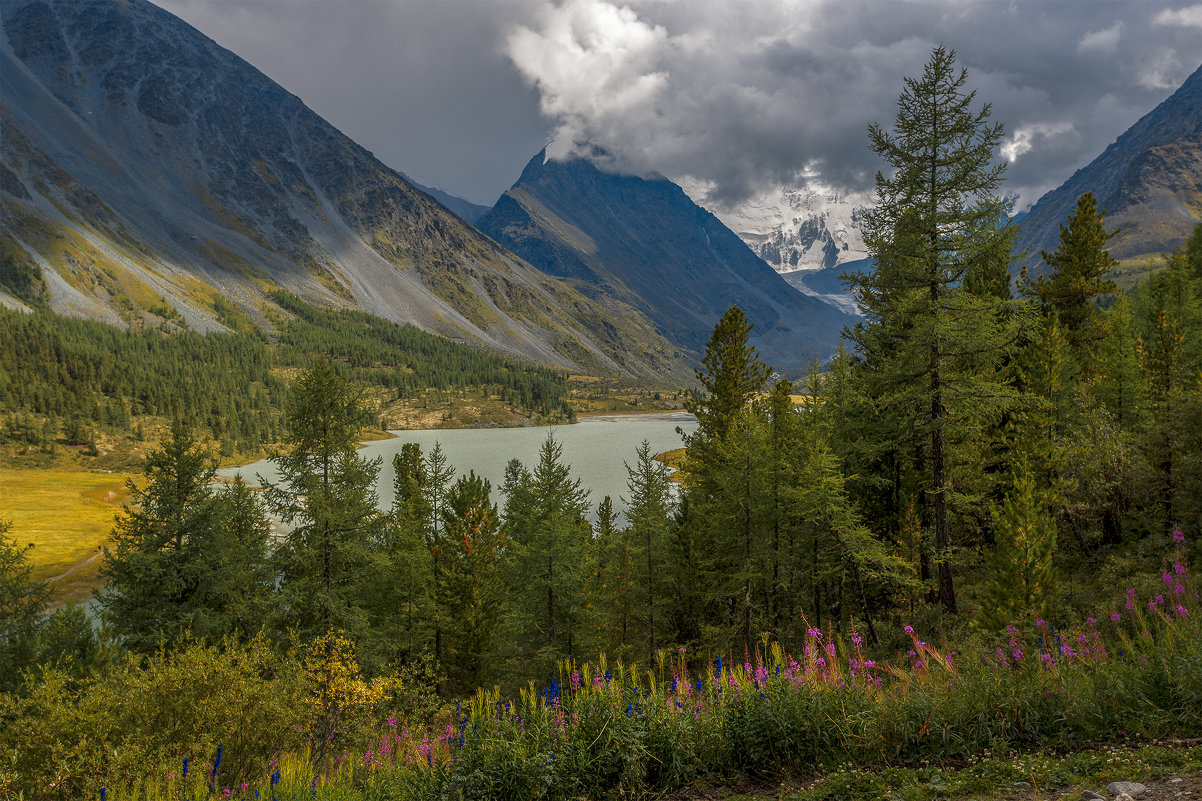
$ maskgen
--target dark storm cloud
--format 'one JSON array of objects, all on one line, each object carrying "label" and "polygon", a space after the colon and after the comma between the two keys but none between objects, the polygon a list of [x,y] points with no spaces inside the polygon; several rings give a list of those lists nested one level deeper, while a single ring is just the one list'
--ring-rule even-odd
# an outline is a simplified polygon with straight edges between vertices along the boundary
[{"label": "dark storm cloud", "polygon": [[[546,2],[533,23],[510,36],[508,51],[516,66],[541,92],[543,112],[555,120],[561,149],[576,141],[601,142],[626,169],[692,177],[712,187],[711,201],[734,204],[764,184],[798,182],[804,174],[846,189],[867,189],[878,166],[866,149],[868,122],[891,123],[902,75],[919,75],[933,45],[941,42],[955,49],[982,101],[992,102],[995,118],[1007,126],[1005,153],[1011,162],[1006,190],[1028,203],[1088,161],[1181,82],[1202,59],[1202,7],[1151,0],[1060,2],[819,0],[742,3],[696,0],[675,3],[634,2],[622,7],[604,0]],[[657,79],[637,102],[606,105],[594,96],[610,84],[629,84],[651,74]]]},{"label": "dark storm cloud", "polygon": [[604,148],[615,168],[691,179],[710,190],[712,201],[733,204],[766,186],[813,181],[850,190],[867,189],[878,166],[867,149],[866,125],[891,122],[902,75],[917,75],[936,42],[955,48],[974,88],[1008,130],[1004,151],[1011,160],[1006,189],[1027,204],[1096,156],[1125,129],[1167,96],[1202,61],[1202,4],[1164,0],[660,0],[337,0],[163,0],[163,4],[260,68],[391,165],[421,180],[487,203],[507,187],[550,133],[560,154],[579,141]]}]

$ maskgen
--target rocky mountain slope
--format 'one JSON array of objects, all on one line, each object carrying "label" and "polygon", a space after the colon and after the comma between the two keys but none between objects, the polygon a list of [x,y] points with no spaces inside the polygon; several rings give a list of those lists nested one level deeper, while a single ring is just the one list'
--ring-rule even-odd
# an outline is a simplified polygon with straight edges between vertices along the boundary
[{"label": "rocky mountain slope", "polygon": [[594,292],[590,297],[529,266],[464,223],[247,63],[172,15],[143,0],[5,0],[0,34],[0,297],[13,306],[15,296],[65,312],[120,323],[216,329],[270,326],[282,311],[269,298],[280,287],[316,302],[360,309],[431,331],[569,368],[643,375],[680,375],[684,370],[681,351],[656,331],[643,312]]},{"label": "rocky mountain slope", "polygon": [[753,324],[752,342],[766,361],[785,374],[803,371],[812,359],[826,357],[834,350],[841,328],[850,319],[837,309],[795,291],[712,214],[693,203],[679,186],[663,178],[647,178],[603,172],[586,159],[548,160],[543,152],[530,161],[517,182],[477,224],[482,231],[547,274],[561,278],[592,298],[615,297],[643,311],[655,324],[659,333],[681,347],[700,352],[719,317],[731,304],[739,304]]},{"label": "rocky mountain slope", "polygon": [[1045,268],[1039,252],[1055,250],[1059,239],[1059,228],[1084,192],[1092,192],[1101,208],[1107,210],[1107,227],[1121,229],[1110,243],[1110,252],[1119,261],[1144,259],[1177,248],[1202,216],[1202,67],[1198,68],[1179,89],[1119,137],[1103,153],[1054,190],[1041,198],[1021,222],[1018,249],[1027,251],[1024,262],[1035,273]]}]

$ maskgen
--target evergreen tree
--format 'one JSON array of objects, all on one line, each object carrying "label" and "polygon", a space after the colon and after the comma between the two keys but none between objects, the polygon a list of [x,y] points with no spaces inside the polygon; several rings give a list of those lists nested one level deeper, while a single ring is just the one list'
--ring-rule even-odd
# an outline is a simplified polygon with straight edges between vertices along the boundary
[{"label": "evergreen tree", "polygon": [[[643,593],[641,607],[646,628],[648,664],[654,664],[657,645],[662,640],[663,610],[662,588],[666,544],[673,506],[672,490],[667,466],[656,461],[650,450],[650,443],[644,439],[636,451],[636,462],[634,466],[626,465],[628,480],[627,518],[629,522],[627,535],[637,562]],[[659,606],[660,628],[656,626],[657,604]]]},{"label": "evergreen tree", "polygon": [[298,378],[288,408],[285,450],[274,457],[281,481],[267,486],[267,498],[272,511],[292,528],[276,554],[281,575],[282,610],[285,626],[294,627],[307,639],[342,630],[356,640],[366,635],[366,614],[362,596],[362,579],[374,567],[380,543],[384,540],[383,517],[378,510],[375,486],[380,464],[360,457],[355,450],[357,434],[367,417],[360,393],[341,378],[329,363],[323,363]]},{"label": "evergreen tree", "polygon": [[19,546],[9,535],[12,523],[0,520],[0,644],[0,692],[12,690],[18,683],[21,670],[33,667],[38,651],[37,643],[41,619],[45,611],[50,590],[44,582],[34,581],[31,576],[32,570],[27,553],[33,545]]},{"label": "evergreen tree", "polygon": [[1008,624],[1032,616],[1043,618],[1049,617],[1055,588],[1055,572],[1052,557],[1056,544],[1055,526],[1035,488],[1035,482],[1029,466],[1023,461],[1018,464],[1013,475],[1013,489],[1005,498],[1000,512],[994,511],[996,537],[995,546],[989,562],[989,576],[977,625],[990,630],[998,630]]},{"label": "evergreen tree", "polygon": [[595,546],[598,555],[597,574],[594,579],[593,601],[601,613],[598,622],[598,639],[609,657],[625,662],[634,661],[641,650],[635,640],[638,636],[637,616],[642,598],[636,576],[636,550],[632,541],[630,527],[619,528],[611,497],[606,495],[598,505]]},{"label": "evergreen tree", "polygon": [[401,659],[411,661],[418,658],[432,637],[435,614],[432,598],[432,558],[428,540],[432,515],[426,493],[428,478],[425,459],[417,443],[404,443],[393,459],[394,479],[394,500],[386,531],[386,539],[381,556],[382,569],[375,582],[372,621],[373,628],[387,633],[386,638],[394,644]]},{"label": "evergreen tree", "polygon": [[490,501],[491,487],[488,481],[471,473],[462,477],[450,488],[441,512],[445,532],[434,549],[442,567],[436,591],[446,639],[443,663],[447,671],[452,691],[460,695],[472,692],[492,678],[492,662],[495,657],[504,586],[499,568],[505,540],[496,506]]},{"label": "evergreen tree", "polygon": [[[990,163],[1004,132],[1000,124],[990,124],[990,105],[972,110],[975,93],[963,91],[967,72],[955,69],[955,53],[939,45],[932,53],[921,78],[906,78],[892,132],[872,124],[869,129],[872,149],[894,168],[891,175],[876,174],[877,207],[866,216],[865,241],[876,267],[853,279],[854,292],[866,319],[850,333],[866,366],[869,396],[895,423],[882,433],[902,452],[921,452],[926,496],[934,532],[940,601],[948,613],[957,611],[951,567],[951,471],[957,443],[968,440],[972,429],[992,424],[1013,396],[997,371],[1014,337],[1003,293],[964,286],[968,275],[988,276],[1008,261],[1013,237],[1008,204],[996,193],[1005,165]],[[988,289],[995,282],[984,278],[977,284]]]},{"label": "evergreen tree", "polygon": [[125,505],[112,533],[113,548],[106,547],[100,573],[105,585],[96,594],[102,617],[129,648],[142,651],[154,650],[161,636],[180,637],[199,612],[202,574],[211,574],[211,566],[223,557],[219,545],[217,506],[212,489],[215,466],[196,441],[190,429],[178,421],[172,425],[170,438],[148,456],[144,469],[145,485],[129,481],[131,502]]},{"label": "evergreen tree", "polygon": [[696,371],[697,379],[705,391],[702,399],[686,398],[684,407],[698,418],[698,429],[689,442],[722,439],[733,420],[762,390],[771,372],[759,359],[755,349],[747,343],[751,326],[739,306],[732,306],[721,318],[707,343],[702,362],[704,370]]},{"label": "evergreen tree", "polygon": [[507,468],[505,522],[509,546],[506,553],[512,639],[519,647],[520,657],[535,676],[549,677],[558,659],[579,657],[586,649],[580,638],[588,630],[586,588],[588,581],[591,529],[587,519],[587,492],[561,460],[562,447],[550,433],[541,448],[539,462],[531,472],[513,463]]},{"label": "evergreen tree", "polygon": [[430,571],[432,583],[431,598],[433,602],[434,648],[435,659],[443,660],[442,624],[441,614],[446,605],[438,600],[438,588],[443,583],[441,554],[444,550],[445,507],[454,471],[437,441],[423,465],[423,507],[429,514],[425,527],[426,544],[430,557]]},{"label": "evergreen tree", "polygon": [[234,482],[216,493],[214,507],[215,524],[206,558],[198,554],[197,597],[190,623],[193,632],[214,640],[229,633],[247,641],[255,636],[266,622],[274,606],[273,576],[270,569],[270,523],[257,492],[247,485],[239,474]]},{"label": "evergreen tree", "polygon": [[1106,232],[1103,221],[1104,211],[1098,210],[1092,192],[1080,196],[1075,212],[1069,213],[1067,225],[1060,225],[1060,238],[1057,251],[1041,253],[1051,272],[1033,282],[1027,279],[1022,282],[1023,292],[1036,298],[1045,313],[1055,313],[1064,329],[1066,338],[1075,358],[1081,359],[1087,356],[1086,349],[1104,335],[1094,303],[1100,295],[1115,293],[1118,286],[1106,277],[1116,263],[1106,249],[1106,243],[1118,231]]}]

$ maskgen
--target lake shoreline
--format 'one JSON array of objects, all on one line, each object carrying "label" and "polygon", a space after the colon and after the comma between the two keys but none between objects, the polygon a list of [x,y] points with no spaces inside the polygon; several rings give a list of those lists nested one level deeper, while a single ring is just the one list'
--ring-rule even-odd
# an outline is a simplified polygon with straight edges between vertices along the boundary
[{"label": "lake shoreline", "polygon": [[[656,412],[592,414],[577,420],[576,424],[513,427],[442,429],[389,429],[386,437],[363,441],[358,452],[367,459],[380,459],[380,472],[376,490],[381,509],[391,506],[393,491],[393,458],[405,443],[417,443],[427,455],[437,443],[458,476],[472,472],[489,480],[498,501],[507,461],[517,457],[529,469],[537,463],[540,449],[550,435],[562,450],[561,460],[589,493],[592,506],[608,495],[614,502],[616,512],[621,510],[620,498],[627,493],[626,465],[635,462],[636,448],[646,439],[656,454],[683,446],[680,430],[691,431],[698,425],[694,416],[683,410],[665,410]],[[260,485],[260,477],[270,482],[277,478],[274,464],[267,459],[218,470],[219,479],[229,480],[240,474],[251,485]]]}]

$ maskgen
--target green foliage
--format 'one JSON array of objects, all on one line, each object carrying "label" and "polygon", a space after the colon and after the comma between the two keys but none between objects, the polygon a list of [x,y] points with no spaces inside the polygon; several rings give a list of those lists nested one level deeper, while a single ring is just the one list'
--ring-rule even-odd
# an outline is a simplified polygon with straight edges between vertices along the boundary
[{"label": "green foliage", "polygon": [[220,743],[223,754],[216,785],[231,786],[267,774],[272,759],[303,744],[303,684],[294,664],[282,659],[261,639],[242,645],[227,643],[224,648],[189,642],[179,650],[154,652],[145,658],[130,656],[79,682],[60,670],[48,669],[29,687],[25,697],[0,696],[0,771],[15,776],[16,789],[34,797],[99,798],[101,786],[130,785],[151,773],[180,772],[185,758],[190,758],[197,796],[208,781],[202,774],[213,766],[213,756]]},{"label": "green foliage", "polygon": [[1014,231],[1008,220],[1009,204],[997,193],[1005,164],[991,164],[1004,132],[1001,125],[990,123],[990,105],[972,110],[976,92],[965,92],[966,71],[955,69],[955,54],[941,46],[934,49],[921,78],[906,78],[892,132],[870,125],[871,148],[894,169],[889,177],[879,172],[876,179],[877,206],[866,217],[865,242],[877,268],[852,278],[852,287],[865,319],[849,333],[859,352],[869,401],[881,409],[886,425],[873,436],[896,451],[891,458],[918,452],[914,467],[922,471],[921,495],[932,520],[940,602],[949,613],[957,609],[951,566],[951,516],[956,502],[954,473],[972,464],[972,442],[982,428],[994,425],[1013,399],[999,369],[1013,342],[1015,319],[1008,312],[1009,291],[1002,292],[990,276],[1009,261]]},{"label": "green foliage", "polygon": [[587,519],[587,492],[562,461],[562,447],[550,433],[540,449],[539,461],[531,472],[519,463],[509,465],[503,490],[506,498],[503,517],[509,543],[504,556],[509,603],[506,638],[517,648],[515,668],[523,675],[545,679],[561,658],[576,658],[588,652],[585,639],[590,628],[588,600],[585,596],[590,570],[592,531]]},{"label": "green foliage", "polygon": [[361,577],[375,566],[378,545],[384,538],[384,518],[377,508],[375,489],[380,464],[360,457],[354,449],[359,431],[367,416],[360,394],[326,362],[303,375],[295,384],[287,414],[285,449],[274,457],[281,480],[266,488],[267,505],[290,529],[284,542],[273,553],[280,575],[280,610],[285,626],[310,639],[342,629],[356,641],[368,634]]},{"label": "green foliage", "polygon": [[5,645],[0,650],[0,691],[11,689],[17,685],[22,670],[32,667],[38,654],[37,641],[40,618],[44,613],[49,591],[44,583],[32,580],[28,552],[30,546],[21,547],[9,535],[11,522],[0,520],[0,641]]},{"label": "green foliage", "polygon": [[450,691],[462,696],[488,684],[495,672],[493,665],[504,594],[503,578],[499,570],[506,543],[497,509],[490,499],[491,487],[489,482],[470,472],[451,486],[442,509],[443,533],[433,548],[440,569],[435,590],[444,634],[442,659],[447,671]]},{"label": "green foliage", "polygon": [[990,572],[978,621],[984,629],[999,630],[1009,623],[1033,617],[1050,618],[1056,583],[1056,576],[1052,558],[1056,542],[1055,526],[1036,490],[1032,470],[1024,463],[1020,463],[1012,478],[1013,490],[1004,498],[1002,510],[994,512],[996,538],[995,547],[989,562]]},{"label": "green foliage", "polygon": [[130,481],[131,500],[118,518],[113,534],[113,548],[107,548],[100,572],[107,584],[96,594],[101,615],[127,647],[144,652],[152,651],[163,637],[173,639],[190,631],[198,636],[216,638],[235,632],[246,638],[257,632],[262,622],[270,578],[266,568],[269,527],[256,496],[240,481],[220,493],[213,490],[214,466],[183,423],[174,424],[170,439],[146,459],[144,486]]},{"label": "green foliage", "polygon": [[760,361],[754,347],[748,345],[748,338],[751,326],[739,306],[732,306],[718,322],[707,344],[702,361],[703,370],[697,372],[697,378],[704,391],[704,399],[686,398],[685,408],[698,417],[699,429],[693,436],[702,440],[717,440],[724,436],[732,421],[763,388],[770,374],[769,368]]},{"label": "green foliage", "polygon": [[[281,415],[287,403],[287,385],[272,368],[310,368],[316,361],[333,359],[344,366],[351,381],[385,391],[395,398],[413,397],[426,389],[483,388],[517,408],[552,419],[572,419],[565,376],[549,368],[523,363],[360,312],[318,308],[282,291],[271,297],[289,316],[280,321],[271,342],[259,331],[208,334],[140,328],[124,329],[38,310],[31,315],[0,307],[0,438],[38,446],[51,442],[59,427],[68,427],[68,444],[91,444],[96,428],[133,435],[144,416],[186,420],[233,450],[248,453],[279,439]],[[48,434],[42,430],[48,422],[56,427]]]},{"label": "green foliage", "polygon": [[44,284],[41,268],[22,246],[9,236],[2,236],[0,240],[0,288],[26,303],[38,305],[44,302],[43,292]]},{"label": "green foliage", "polygon": [[1043,252],[1042,257],[1051,270],[1050,276],[1041,276],[1035,281],[1023,280],[1023,293],[1036,298],[1045,314],[1054,312],[1065,329],[1068,342],[1075,356],[1081,358],[1087,345],[1101,338],[1103,334],[1094,304],[1100,295],[1117,292],[1116,284],[1106,276],[1117,264],[1105,248],[1107,242],[1117,232],[1106,232],[1103,221],[1104,211],[1098,210],[1092,192],[1080,196],[1076,211],[1069,214],[1067,225],[1061,225],[1059,246],[1054,253]]},{"label": "green foliage", "polygon": [[[649,442],[644,440],[636,450],[636,461],[633,467],[627,464],[629,498],[626,499],[628,526],[623,539],[628,545],[622,552],[633,563],[625,578],[633,584],[636,578],[641,591],[637,595],[639,603],[631,604],[630,613],[642,622],[647,642],[646,660],[648,665],[654,662],[664,626],[664,564],[667,558],[668,535],[674,505],[667,467],[654,459]],[[660,607],[658,629],[656,619],[656,606]],[[615,576],[614,581],[622,581],[622,576]]]}]

